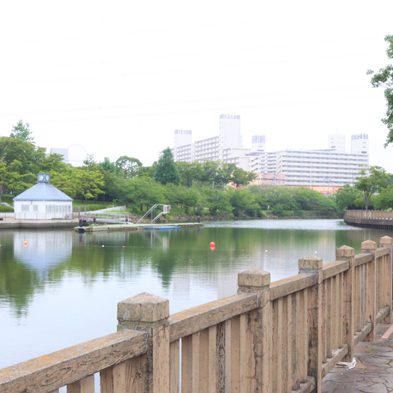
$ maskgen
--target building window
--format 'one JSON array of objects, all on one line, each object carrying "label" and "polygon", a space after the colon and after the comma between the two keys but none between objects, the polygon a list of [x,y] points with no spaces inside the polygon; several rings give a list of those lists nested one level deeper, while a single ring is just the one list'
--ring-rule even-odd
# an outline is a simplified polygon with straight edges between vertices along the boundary
[{"label": "building window", "polygon": [[38,205],[33,205],[33,211],[38,212],[39,208],[38,210]]},{"label": "building window", "polygon": [[22,205],[22,211],[29,211],[29,205]]}]

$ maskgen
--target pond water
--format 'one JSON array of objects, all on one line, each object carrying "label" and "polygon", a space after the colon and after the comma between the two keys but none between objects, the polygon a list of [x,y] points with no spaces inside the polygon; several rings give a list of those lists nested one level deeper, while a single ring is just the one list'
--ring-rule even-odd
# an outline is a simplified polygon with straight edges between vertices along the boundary
[{"label": "pond water", "polygon": [[[237,290],[237,273],[252,267],[260,268],[271,273],[272,281],[297,274],[298,259],[310,254],[320,256],[326,264],[335,260],[335,248],[345,244],[354,248],[359,254],[361,242],[368,239],[378,241],[380,237],[393,234],[386,231],[349,227],[341,220],[256,220],[252,221],[225,221],[208,223],[205,227],[184,229],[177,231],[151,231],[85,234],[77,234],[70,230],[37,231],[21,230],[0,232],[0,368],[117,331],[116,311],[118,302],[141,292],[149,292],[169,299],[171,314],[210,301],[235,294]],[[210,250],[209,245],[212,240],[216,243],[215,251]]]}]

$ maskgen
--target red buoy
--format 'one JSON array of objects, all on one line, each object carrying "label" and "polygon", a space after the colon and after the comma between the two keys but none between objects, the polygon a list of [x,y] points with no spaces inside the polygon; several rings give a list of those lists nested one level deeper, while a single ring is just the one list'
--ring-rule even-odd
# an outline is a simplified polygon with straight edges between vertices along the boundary
[{"label": "red buoy", "polygon": [[215,246],[215,242],[211,242],[210,245],[211,246]]},{"label": "red buoy", "polygon": [[215,242],[211,242],[210,245],[210,249],[213,250],[215,249]]}]

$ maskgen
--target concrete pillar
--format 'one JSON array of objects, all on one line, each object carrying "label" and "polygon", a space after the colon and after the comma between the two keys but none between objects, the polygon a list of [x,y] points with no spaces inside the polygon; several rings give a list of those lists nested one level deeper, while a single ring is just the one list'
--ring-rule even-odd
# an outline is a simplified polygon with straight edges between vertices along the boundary
[{"label": "concrete pillar", "polygon": [[117,315],[118,319],[118,330],[126,329],[133,330],[141,330],[146,331],[148,335],[147,342],[148,349],[146,362],[145,375],[145,392],[158,393],[169,393],[169,349],[170,345],[169,336],[169,326],[168,322],[169,312],[169,300],[147,293],[141,293],[118,303]]},{"label": "concrete pillar", "polygon": [[349,269],[344,273],[343,286],[343,341],[348,347],[348,352],[344,360],[345,361],[352,362],[354,355],[354,336],[355,332],[354,317],[354,301],[355,297],[354,284],[354,262],[355,252],[354,248],[344,245],[336,250],[336,260],[341,261],[345,260],[349,262]]}]

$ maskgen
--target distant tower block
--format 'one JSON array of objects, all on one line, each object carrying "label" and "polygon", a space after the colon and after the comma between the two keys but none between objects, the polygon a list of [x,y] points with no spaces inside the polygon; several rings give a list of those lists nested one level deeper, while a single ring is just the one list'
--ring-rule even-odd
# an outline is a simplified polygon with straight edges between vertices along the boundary
[{"label": "distant tower block", "polygon": [[351,153],[358,154],[364,154],[369,155],[369,145],[368,134],[357,134],[351,136]]},{"label": "distant tower block", "polygon": [[265,150],[265,135],[256,135],[252,136],[252,144],[251,151],[254,152],[264,152]]},{"label": "distant tower block", "polygon": [[219,121],[219,129],[220,145],[222,142],[222,149],[231,148],[242,148],[242,143],[240,129],[240,115],[221,114]]},{"label": "distant tower block", "polygon": [[68,163],[69,163],[73,166],[81,166],[83,165],[83,161],[86,160],[88,153],[86,149],[81,145],[77,144],[72,144],[68,149]]},{"label": "distant tower block", "polygon": [[328,137],[328,148],[336,151],[339,152],[345,153],[345,135],[335,134],[330,134]]},{"label": "distant tower block", "polygon": [[176,149],[177,147],[186,145],[191,144],[192,140],[192,131],[190,130],[184,130],[178,129],[174,131],[174,148]]}]

